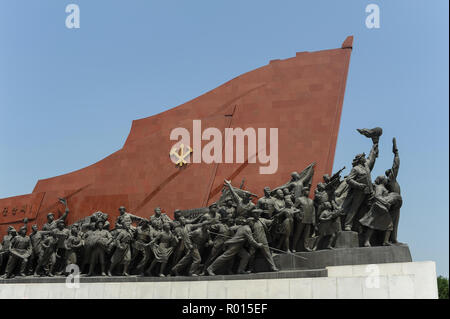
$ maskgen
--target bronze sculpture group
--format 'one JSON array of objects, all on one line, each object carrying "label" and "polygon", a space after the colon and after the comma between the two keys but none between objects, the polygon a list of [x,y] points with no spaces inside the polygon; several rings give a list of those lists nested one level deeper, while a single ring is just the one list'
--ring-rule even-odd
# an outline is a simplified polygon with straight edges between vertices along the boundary
[{"label": "bronze sculpture group", "polygon": [[292,172],[290,181],[274,189],[264,187],[264,196],[254,201],[256,195],[244,189],[234,187],[226,179],[220,200],[206,208],[188,211],[175,210],[173,220],[157,207],[151,217],[147,219],[128,213],[124,207],[119,207],[119,215],[112,226],[108,219],[108,214],[97,212],[69,226],[64,223],[69,212],[66,199],[59,199],[66,208],[65,213],[57,220],[52,212],[47,215],[47,221],[40,230],[33,224],[28,235],[28,220],[24,219],[24,225],[17,231],[10,225],[0,245],[0,271],[5,279],[16,276],[45,276],[66,275],[67,265],[77,265],[82,273],[88,276],[98,275],[107,276],[123,275],[158,276],[237,274],[255,272],[256,259],[262,260],[270,271],[278,271],[273,254],[332,249],[341,232],[356,231],[360,240],[360,246],[385,245],[397,244],[397,230],[402,201],[397,176],[400,162],[395,137],[393,141],[394,160],[392,167],[372,182],[371,172],[378,156],[378,143],[382,132],[381,128],[357,130],[362,134],[372,139],[373,145],[368,157],[363,153],[355,156],[350,174],[341,180],[341,170],[332,176],[324,175],[323,181],[316,186],[313,199],[309,198],[314,168],[314,162],[301,172]]}]

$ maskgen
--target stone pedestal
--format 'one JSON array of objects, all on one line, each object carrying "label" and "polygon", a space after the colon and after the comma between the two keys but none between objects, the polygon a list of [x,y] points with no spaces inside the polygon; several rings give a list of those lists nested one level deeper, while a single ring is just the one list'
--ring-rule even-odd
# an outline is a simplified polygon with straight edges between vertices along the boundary
[{"label": "stone pedestal", "polygon": [[342,231],[337,234],[337,236],[335,246],[335,248],[352,248],[359,247],[359,244],[358,233],[353,231]]},{"label": "stone pedestal", "polygon": [[330,266],[353,265],[376,264],[388,263],[411,262],[412,260],[408,245],[396,245],[392,246],[359,247],[353,248],[337,248],[330,250],[325,249],[311,252],[300,252],[293,254],[281,254],[273,256],[275,263],[280,270],[319,269],[325,268]]},{"label": "stone pedestal", "polygon": [[64,282],[32,283],[0,283],[0,299],[7,298],[27,299],[40,298],[59,299],[63,298],[80,299],[128,298],[145,299],[196,299],[200,298],[223,299],[255,299],[260,298],[267,299],[286,298],[295,299],[354,298],[363,299],[438,298],[435,262],[408,262],[406,263],[395,263],[364,265],[334,266],[323,270],[328,275],[321,274],[317,277],[303,277],[302,272],[298,272],[299,276],[288,276],[292,272],[282,272],[267,278],[254,279],[250,276],[243,275],[236,280],[202,280],[204,277],[189,281],[171,281],[166,278],[149,281],[138,279],[134,282],[130,282],[130,278],[110,278],[105,282],[81,282],[78,288],[68,287]]}]

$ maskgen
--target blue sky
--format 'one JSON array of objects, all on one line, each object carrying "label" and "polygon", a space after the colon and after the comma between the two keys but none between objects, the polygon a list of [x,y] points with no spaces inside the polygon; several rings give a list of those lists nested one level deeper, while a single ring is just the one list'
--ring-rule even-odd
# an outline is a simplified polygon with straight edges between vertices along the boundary
[{"label": "blue sky", "polygon": [[[370,149],[369,141],[357,134],[354,128],[382,126],[384,131],[380,146],[380,155],[373,172],[374,177],[384,172],[392,163],[391,138],[396,135],[401,158],[400,179],[404,201],[401,213],[399,240],[409,243],[414,260],[433,260],[437,262],[437,273],[448,276],[449,262],[449,177],[448,1],[310,0],[306,1],[220,0],[161,1],[139,0],[28,0],[0,0],[0,198],[30,193],[37,180],[69,172],[90,165],[122,147],[133,120],[152,115],[178,105],[200,95],[241,74],[266,64],[272,59],[293,57],[296,52],[338,48],[348,34],[355,37],[335,159],[335,168],[349,167],[354,154]],[[70,3],[78,4],[81,12],[81,28],[76,30],[65,28],[65,6]],[[365,25],[365,8],[370,2],[380,5],[381,29],[367,29]]]}]

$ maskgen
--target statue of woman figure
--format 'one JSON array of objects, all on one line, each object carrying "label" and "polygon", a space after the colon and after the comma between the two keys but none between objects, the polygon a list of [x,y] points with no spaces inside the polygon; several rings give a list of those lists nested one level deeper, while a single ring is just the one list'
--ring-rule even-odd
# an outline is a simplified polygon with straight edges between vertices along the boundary
[{"label": "statue of woman figure", "polygon": [[78,226],[76,225],[72,225],[70,229],[70,234],[68,238],[66,239],[64,243],[66,251],[65,258],[65,265],[64,269],[66,269],[68,265],[73,264],[77,264],[78,260],[77,255],[78,250],[83,246],[83,242],[79,236]]},{"label": "statue of woman figure", "polygon": [[340,223],[338,217],[342,216],[342,210],[333,210],[332,204],[329,202],[325,202],[323,205],[323,209],[319,217],[318,232],[318,236],[313,248],[316,251],[323,239],[328,239],[326,246],[325,244],[326,249],[334,249],[335,240],[338,232],[341,230]]},{"label": "statue of woman figure", "polygon": [[373,202],[370,209],[359,221],[365,227],[364,246],[369,247],[371,246],[370,241],[373,234],[374,230],[383,231],[385,232],[382,245],[385,246],[390,245],[389,239],[394,227],[392,216],[390,210],[391,206],[397,206],[401,205],[402,199],[400,194],[393,192],[389,192],[386,187],[388,180],[385,176],[378,176],[375,181],[375,194]]},{"label": "statue of woman figure", "polygon": [[133,240],[133,236],[129,228],[131,225],[131,220],[129,224],[125,221],[124,223],[116,223],[116,227],[117,233],[115,239],[115,249],[113,254],[111,258],[111,264],[108,272],[108,276],[112,276],[115,267],[122,263],[123,266],[122,276],[129,276],[128,269],[129,265],[131,261],[131,245]]},{"label": "statue of woman figure", "polygon": [[105,254],[112,239],[110,232],[104,228],[104,224],[103,220],[98,220],[95,225],[95,229],[92,233],[88,235],[88,239],[92,242],[92,249],[90,253],[90,264],[89,271],[87,276],[91,276],[94,274],[94,270],[97,263],[100,264],[101,272],[101,276],[106,276],[105,269]]},{"label": "statue of woman figure", "polygon": [[151,247],[155,257],[148,269],[147,272],[150,273],[157,263],[161,264],[159,274],[160,277],[165,277],[164,272],[169,258],[178,242],[177,237],[171,233],[170,228],[170,224],[164,222],[163,227],[163,231],[157,235],[157,237],[151,241],[150,246]]},{"label": "statue of woman figure", "polygon": [[293,233],[294,225],[294,215],[300,212],[300,210],[294,207],[289,195],[285,200],[286,207],[282,209],[280,213],[275,216],[278,220],[278,224],[277,231],[279,235],[279,240],[278,245],[279,249],[283,250],[289,253],[291,252],[290,247],[290,238]]}]

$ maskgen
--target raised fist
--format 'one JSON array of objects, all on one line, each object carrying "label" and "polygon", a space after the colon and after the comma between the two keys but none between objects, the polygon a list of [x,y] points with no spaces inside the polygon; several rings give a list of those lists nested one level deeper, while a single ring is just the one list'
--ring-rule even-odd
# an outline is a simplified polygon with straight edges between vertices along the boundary
[{"label": "raised fist", "polygon": [[395,154],[399,153],[398,152],[396,141],[396,140],[395,136],[392,141],[393,145],[392,152]]}]

